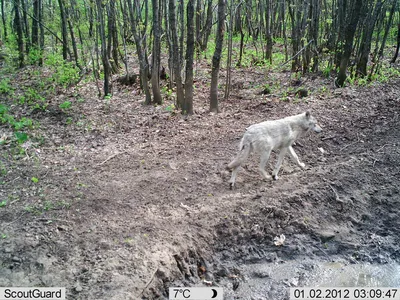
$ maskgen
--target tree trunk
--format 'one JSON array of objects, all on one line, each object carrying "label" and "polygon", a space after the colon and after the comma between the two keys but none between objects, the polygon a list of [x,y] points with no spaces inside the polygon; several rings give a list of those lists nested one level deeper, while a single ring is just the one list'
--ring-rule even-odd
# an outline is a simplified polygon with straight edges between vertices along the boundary
[{"label": "tree trunk", "polygon": [[370,52],[371,49],[372,37],[375,25],[377,19],[383,4],[381,0],[378,0],[372,13],[367,15],[366,25],[364,26],[364,30],[360,46],[359,56],[357,66],[357,75],[363,77],[367,75],[367,65]]},{"label": "tree trunk", "polygon": [[[137,18],[139,15],[134,13],[134,8],[131,0],[127,0],[129,9],[130,21],[135,41],[140,68],[140,76],[142,89],[145,94],[145,104],[150,106],[151,102],[151,96],[150,91],[148,85],[148,67],[147,58],[145,54],[145,50],[143,44],[144,44],[143,39],[140,38],[139,33],[137,26],[139,22],[135,20],[135,14]],[[137,11],[138,2],[135,0],[135,8]]]},{"label": "tree trunk", "polygon": [[32,28],[32,39],[31,37],[32,46],[36,49],[38,49],[39,43],[39,26],[38,19],[39,21],[40,0],[33,0],[33,9]]},{"label": "tree trunk", "polygon": [[177,29],[176,13],[176,9],[175,0],[169,0],[169,22],[171,34],[172,50],[173,63],[175,80],[176,85],[177,101],[177,108],[182,108],[184,104],[184,90],[182,85],[181,68],[178,40]]},{"label": "tree trunk", "polygon": [[202,0],[197,0],[196,2],[196,6],[195,23],[195,29],[196,33],[195,37],[196,43],[196,48],[199,49],[200,41],[201,37],[200,33],[202,21],[202,11],[201,7],[202,3]]},{"label": "tree trunk", "polygon": [[314,61],[313,62],[312,68],[312,72],[317,72],[318,70],[319,64],[318,51],[319,26],[320,10],[320,0],[311,0],[310,14],[311,16],[310,20],[309,33],[309,40],[313,39],[313,43],[310,46],[311,55],[310,60]]},{"label": "tree trunk", "polygon": [[[379,60],[382,56],[383,58],[383,53],[386,43],[387,37],[389,33],[391,25],[392,25],[394,12],[395,12],[397,0],[392,0],[392,6],[389,15],[388,21],[387,21],[385,30],[380,49],[379,48],[378,56]],[[400,7],[399,10],[400,12]],[[400,22],[399,25],[400,27]],[[398,34],[400,34],[399,32]]]},{"label": "tree trunk", "polygon": [[400,21],[398,25],[397,38],[397,44],[395,52],[393,57],[391,61],[391,63],[395,63],[396,60],[399,54],[400,46]]},{"label": "tree trunk", "polygon": [[184,34],[185,28],[184,21],[185,23],[184,16],[184,1],[180,0],[182,1],[179,1],[178,9],[179,17],[179,33],[180,31],[179,40],[179,58],[180,66],[181,70],[183,68],[184,56],[183,57],[184,49]]},{"label": "tree trunk", "polygon": [[218,103],[218,79],[220,64],[222,50],[223,44],[224,31],[225,13],[225,0],[218,0],[218,20],[216,38],[216,45],[215,50],[212,61],[211,81],[210,94],[210,112],[219,112]]},{"label": "tree trunk", "polygon": [[65,11],[66,16],[70,33],[72,46],[73,51],[74,55],[75,65],[80,69],[82,69],[79,63],[78,51],[77,48],[74,31],[72,21],[70,10],[72,9],[72,5],[71,8],[67,8]]},{"label": "tree trunk", "polygon": [[106,43],[105,23],[104,19],[103,14],[102,0],[96,0],[97,8],[97,19],[101,43],[101,52],[102,60],[104,71],[104,95],[105,97],[111,94],[110,79],[111,67],[108,59]]},{"label": "tree trunk", "polygon": [[182,108],[182,114],[193,114],[193,73],[194,51],[195,46],[194,25],[194,0],[188,0],[187,9],[187,37],[186,60],[185,93],[185,97],[184,104]]},{"label": "tree trunk", "polygon": [[198,41],[199,44],[200,42],[201,47],[201,51],[205,51],[207,48],[209,37],[211,33],[212,23],[213,17],[213,13],[212,0],[208,0],[207,9],[206,21],[200,36],[201,36],[201,41]]},{"label": "tree trunk", "polygon": [[173,63],[173,53],[172,40],[170,27],[169,20],[169,11],[167,3],[167,1],[162,1],[162,5],[164,6],[164,14],[165,26],[166,36],[168,48],[168,56],[169,78],[169,88],[172,89],[173,87],[173,82],[175,82],[174,68]]},{"label": "tree trunk", "polygon": [[110,0],[108,5],[107,6],[108,16],[107,29],[108,27],[107,49],[107,53],[109,60],[111,68],[111,72],[116,75],[119,71],[118,54],[118,41],[117,32],[116,19],[115,4],[115,0]]},{"label": "tree trunk", "polygon": [[230,93],[231,79],[231,69],[233,41],[233,20],[235,15],[236,7],[234,10],[234,6],[236,1],[232,1],[228,8],[229,12],[229,26],[227,30],[228,32],[228,49],[227,60],[226,75],[225,88],[224,99],[228,99]]},{"label": "tree trunk", "polygon": [[24,53],[23,34],[21,20],[19,9],[20,4],[18,0],[14,0],[14,13],[15,11],[14,25],[16,29],[17,35],[17,41],[19,56],[19,66],[21,69],[24,65]]},{"label": "tree trunk", "polygon": [[28,55],[29,54],[30,46],[30,37],[28,20],[27,15],[27,10],[25,0],[20,0],[22,10],[23,30],[25,37],[26,48],[25,51]]},{"label": "tree trunk", "polygon": [[44,34],[43,15],[43,1],[41,0],[39,0],[39,37],[39,45],[41,52],[40,58],[39,61],[39,66],[42,66],[43,64],[43,60],[44,42]]},{"label": "tree trunk", "polygon": [[273,40],[272,42],[271,23],[271,0],[266,0],[265,17],[265,27],[266,47],[266,59],[269,60],[270,64],[272,64],[272,48]]},{"label": "tree trunk", "polygon": [[153,10],[153,41],[152,64],[152,75],[151,79],[152,85],[153,97],[154,103],[158,104],[162,104],[162,99],[160,91],[160,86],[159,82],[160,76],[159,72],[160,70],[160,61],[161,45],[160,38],[161,32],[160,19],[161,21],[160,15],[159,0],[152,0],[153,7],[152,12]]},{"label": "tree trunk", "polygon": [[8,38],[7,32],[6,21],[6,20],[4,8],[4,1],[6,0],[0,0],[1,9],[1,13],[3,26],[4,38],[6,42]]},{"label": "tree trunk", "polygon": [[352,50],[353,41],[355,33],[359,19],[363,0],[355,0],[353,7],[350,8],[349,17],[349,21],[346,27],[345,32],[344,44],[343,53],[341,57],[340,66],[339,72],[335,84],[339,87],[343,87],[345,81],[347,77],[346,73]]},{"label": "tree trunk", "polygon": [[61,19],[62,39],[62,47],[63,59],[66,60],[68,59],[68,47],[67,28],[67,22],[65,14],[64,3],[63,5],[63,0],[58,0],[60,12]]}]

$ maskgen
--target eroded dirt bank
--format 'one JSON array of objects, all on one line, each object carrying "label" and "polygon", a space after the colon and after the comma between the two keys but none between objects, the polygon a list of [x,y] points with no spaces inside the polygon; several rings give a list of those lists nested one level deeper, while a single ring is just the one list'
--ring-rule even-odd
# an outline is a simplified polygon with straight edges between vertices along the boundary
[{"label": "eroded dirt bank", "polygon": [[[305,100],[281,101],[273,96],[258,96],[245,79],[240,89],[233,91],[232,99],[221,103],[222,113],[213,116],[207,113],[208,100],[199,85],[195,116],[187,118],[172,114],[163,107],[144,107],[136,100],[141,98],[123,90],[115,93],[109,106],[89,95],[94,91],[86,91],[86,101],[78,104],[68,116],[53,110],[39,113],[42,134],[47,142],[39,147],[28,147],[27,158],[5,163],[8,169],[1,190],[3,198],[11,199],[5,207],[1,207],[1,231],[8,236],[0,240],[0,286],[67,286],[68,299],[164,299],[169,286],[201,284],[205,280],[224,287],[231,299],[241,289],[246,276],[264,277],[257,273],[244,274],[243,264],[266,262],[276,263],[305,258],[318,262],[341,260],[351,262],[365,261],[380,264],[400,260],[399,177],[400,166],[399,133],[400,81],[364,88],[348,88],[313,94]],[[310,108],[323,127],[323,134],[306,136],[295,146],[297,154],[308,167],[304,172],[286,158],[278,182],[262,182],[257,170],[258,158],[253,157],[239,174],[236,190],[229,190],[226,165],[235,154],[239,140],[246,126],[268,119],[274,119],[302,112]],[[273,244],[274,236],[286,235],[285,245],[278,247]],[[284,299],[280,288],[276,288],[266,299]],[[285,280],[274,282],[266,275],[264,279],[274,287],[287,286]],[[311,90],[321,82],[307,81]],[[73,125],[64,125],[67,117],[73,118]],[[39,182],[32,182],[31,177],[39,178]],[[302,284],[300,276],[297,282],[288,284]],[[62,102],[66,95],[54,101]]]}]

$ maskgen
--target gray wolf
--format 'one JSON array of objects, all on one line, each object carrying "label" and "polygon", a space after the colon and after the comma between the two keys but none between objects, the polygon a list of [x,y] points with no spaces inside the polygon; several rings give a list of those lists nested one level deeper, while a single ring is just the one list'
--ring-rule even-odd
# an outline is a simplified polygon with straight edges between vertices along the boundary
[{"label": "gray wolf", "polygon": [[228,168],[232,170],[230,182],[230,188],[233,189],[238,171],[240,167],[247,159],[253,151],[261,155],[259,169],[263,177],[268,180],[272,177],[264,170],[272,150],[280,150],[277,162],[272,174],[274,180],[278,179],[278,173],[281,167],[285,155],[288,153],[294,162],[304,170],[305,164],[300,161],[292,146],[295,141],[310,131],[313,131],[318,133],[322,131],[315,118],[307,110],[307,112],[277,120],[266,121],[261,123],[255,124],[248,127],[240,143],[239,152],[233,161],[228,164]]}]

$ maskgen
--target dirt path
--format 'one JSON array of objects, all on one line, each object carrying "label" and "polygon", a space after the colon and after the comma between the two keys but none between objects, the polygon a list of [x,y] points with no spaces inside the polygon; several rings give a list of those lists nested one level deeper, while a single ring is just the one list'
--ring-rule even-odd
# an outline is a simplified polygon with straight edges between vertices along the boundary
[{"label": "dirt path", "polygon": [[[286,261],[302,257],[323,261],[339,257],[346,260],[380,263],[400,260],[399,180],[400,176],[399,126],[400,96],[399,82],[364,88],[348,88],[315,93],[304,101],[281,101],[272,95],[267,97],[255,95],[254,82],[262,82],[264,76],[254,74],[241,83],[230,100],[222,103],[223,113],[216,115],[207,114],[206,88],[197,88],[196,115],[186,118],[173,114],[164,107],[144,107],[136,100],[140,97],[122,89],[114,95],[110,104],[96,99],[89,88],[80,92],[85,94],[86,101],[76,105],[76,110],[65,115],[51,109],[46,113],[39,113],[45,144],[37,148],[29,148],[27,158],[16,161],[10,166],[1,189],[2,197],[10,200],[6,206],[0,208],[1,232],[7,236],[0,240],[0,286],[67,286],[68,299],[166,299],[169,286],[201,284],[205,280],[224,287],[232,295],[241,288],[243,277],[241,266],[246,263]],[[229,190],[226,165],[236,152],[239,139],[247,126],[268,119],[274,119],[302,112],[310,108],[324,128],[323,134],[307,136],[296,145],[296,152],[308,167],[304,172],[286,158],[280,178],[277,182],[263,182],[257,171],[257,158],[252,158],[238,176],[236,191]],[[274,236],[286,235],[285,245],[279,248],[273,244]],[[322,82],[310,80],[308,84],[311,89]],[[64,125],[68,116],[73,119],[73,125]],[[32,182],[31,177],[39,178],[39,182]]]}]

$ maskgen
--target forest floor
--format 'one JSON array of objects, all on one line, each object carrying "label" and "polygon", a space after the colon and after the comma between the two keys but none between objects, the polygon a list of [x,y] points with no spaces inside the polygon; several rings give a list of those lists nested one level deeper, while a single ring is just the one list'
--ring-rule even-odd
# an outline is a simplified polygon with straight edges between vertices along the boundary
[{"label": "forest floor", "polygon": [[[333,79],[310,75],[302,78],[301,87],[309,89],[309,96],[298,100],[291,91],[284,99],[276,94],[259,95],[266,83],[281,91],[292,87],[290,73],[278,73],[268,76],[259,68],[233,70],[231,97],[220,102],[221,113],[209,114],[208,70],[205,65],[197,74],[193,116],[185,117],[171,110],[173,99],[165,99],[164,104],[158,107],[142,105],[143,97],[134,86],[126,87],[114,82],[114,94],[110,100],[99,99],[94,84],[84,83],[61,93],[51,101],[46,110],[20,111],[40,122],[40,126],[32,130],[31,135],[41,138],[42,143],[24,142],[25,154],[14,160],[10,143],[1,144],[2,176],[0,190],[0,201],[6,200],[0,208],[0,286],[40,286],[67,287],[67,299],[101,300],[140,299],[167,299],[168,286],[214,285],[223,287],[228,299],[287,299],[287,291],[279,288],[305,284],[294,271],[292,277],[276,281],[269,275],[244,272],[243,266],[255,263],[283,264],[295,260],[310,259],[316,263],[340,259],[349,263],[365,262],[379,264],[400,261],[400,129],[400,79],[364,87],[334,88]],[[263,181],[257,169],[259,157],[253,156],[239,173],[236,190],[229,190],[227,165],[237,152],[239,141],[248,125],[301,113],[310,109],[324,130],[321,134],[308,134],[293,147],[307,168],[302,171],[286,157],[278,181]],[[246,280],[252,276],[261,277],[273,287],[270,295],[237,296]],[[274,246],[274,238],[282,234],[287,238],[282,246]],[[3,141],[11,135],[11,130],[3,125],[0,129]],[[27,69],[13,77],[13,84],[18,85]],[[69,100],[73,106],[68,110],[61,110],[58,105]],[[273,154],[268,166],[269,172],[276,158]],[[219,79],[224,81],[224,70]]]}]

